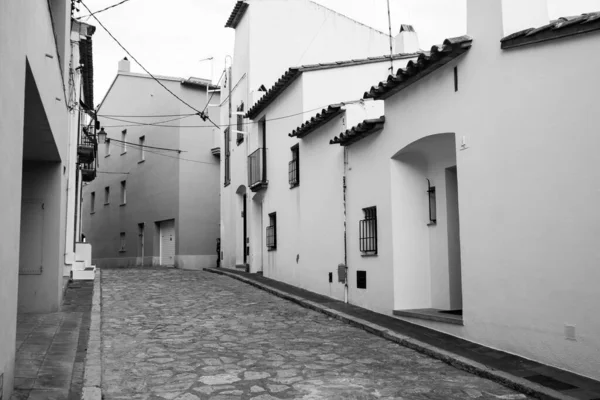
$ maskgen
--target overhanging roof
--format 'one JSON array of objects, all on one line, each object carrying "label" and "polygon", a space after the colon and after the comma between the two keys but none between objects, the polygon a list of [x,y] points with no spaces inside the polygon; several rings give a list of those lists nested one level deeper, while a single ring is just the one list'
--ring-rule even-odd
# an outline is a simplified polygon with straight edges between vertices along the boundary
[{"label": "overhanging roof", "polygon": [[376,86],[371,87],[369,91],[364,93],[364,98],[372,98],[378,100],[386,99],[397,93],[443,66],[444,65],[468,51],[472,44],[472,38],[468,36],[463,36],[459,37],[446,39],[442,45],[437,45],[432,47],[430,52],[420,54],[416,62],[410,60],[406,67],[399,69],[395,75],[390,75],[386,81],[380,83]]},{"label": "overhanging roof", "polygon": [[560,18],[545,25],[537,28],[531,28],[520,31],[507,36],[501,39],[501,48],[506,49],[518,47],[547,41],[571,36],[578,35],[600,30],[600,12],[593,12],[576,16]]},{"label": "overhanging roof", "polygon": [[291,133],[287,136],[293,137],[302,138],[306,136],[344,112],[343,104],[333,104],[324,109],[320,112],[297,128]]},{"label": "overhanging roof", "polygon": [[231,28],[235,29],[240,21],[244,15],[249,5],[249,4],[244,1],[238,1],[235,6],[228,20],[225,25],[226,28]]},{"label": "overhanging roof", "polygon": [[386,117],[382,116],[376,119],[368,119],[354,127],[337,136],[330,140],[330,144],[339,144],[342,146],[348,146],[370,135],[382,130],[385,122],[385,118]]},{"label": "overhanging roof", "polygon": [[[374,63],[384,62],[390,60],[390,55],[385,56],[371,57],[367,58],[316,64],[312,64],[289,68],[273,86],[268,90],[266,94],[251,107],[246,114],[245,118],[255,119],[259,113],[265,109],[289,86],[304,72],[335,68],[348,67]],[[393,60],[412,58],[417,57],[420,53],[402,53],[393,55]]]}]

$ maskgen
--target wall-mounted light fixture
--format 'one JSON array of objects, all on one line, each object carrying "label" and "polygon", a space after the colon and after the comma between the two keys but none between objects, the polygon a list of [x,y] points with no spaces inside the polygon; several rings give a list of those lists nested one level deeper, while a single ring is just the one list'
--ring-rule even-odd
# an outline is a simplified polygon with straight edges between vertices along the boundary
[{"label": "wall-mounted light fixture", "polygon": [[435,187],[432,187],[429,179],[427,179],[428,183],[428,187],[427,194],[428,192],[429,209],[429,216],[430,224],[436,224],[437,220],[436,204],[436,200]]},{"label": "wall-mounted light fixture", "polygon": [[98,142],[100,144],[104,144],[106,141],[107,134],[106,133],[103,127],[102,127],[98,133],[97,132]]}]

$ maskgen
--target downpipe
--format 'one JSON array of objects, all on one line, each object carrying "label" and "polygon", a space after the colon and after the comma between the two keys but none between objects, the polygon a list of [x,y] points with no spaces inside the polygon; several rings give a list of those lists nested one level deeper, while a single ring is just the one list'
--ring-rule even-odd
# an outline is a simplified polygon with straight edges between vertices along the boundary
[{"label": "downpipe", "polygon": [[346,169],[348,162],[347,146],[344,146],[343,185],[343,211],[344,233],[344,267],[345,271],[344,288],[344,302],[348,304],[348,296],[349,292],[348,281],[348,274],[347,251],[347,207],[346,200],[347,184]]}]

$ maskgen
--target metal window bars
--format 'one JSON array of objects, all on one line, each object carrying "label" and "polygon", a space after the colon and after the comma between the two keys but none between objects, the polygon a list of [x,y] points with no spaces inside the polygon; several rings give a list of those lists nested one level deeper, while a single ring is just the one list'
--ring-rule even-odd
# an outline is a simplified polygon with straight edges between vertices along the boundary
[{"label": "metal window bars", "polygon": [[243,104],[243,101],[237,109],[236,117],[237,121],[237,135],[236,144],[239,145],[244,141],[243,126],[244,102]]},{"label": "metal window bars", "polygon": [[294,187],[299,185],[299,164],[298,159],[293,159],[293,160],[289,162],[289,181],[290,187]]},{"label": "metal window bars", "polygon": [[228,126],[224,132],[224,151],[225,155],[224,164],[224,186],[229,185],[231,181],[230,158],[230,130]]},{"label": "metal window bars", "polygon": [[269,221],[270,225],[266,228],[266,244],[268,249],[271,250],[276,249],[277,245],[276,228],[277,223],[276,220],[276,213],[273,213],[269,214]]},{"label": "metal window bars", "polygon": [[377,254],[377,222],[376,207],[373,206],[363,209],[365,219],[359,222],[359,246],[361,252],[369,254]]}]

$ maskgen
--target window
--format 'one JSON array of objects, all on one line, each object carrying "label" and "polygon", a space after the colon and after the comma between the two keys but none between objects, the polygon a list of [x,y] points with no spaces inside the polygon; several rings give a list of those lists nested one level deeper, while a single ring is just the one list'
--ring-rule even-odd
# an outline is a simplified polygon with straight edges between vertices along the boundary
[{"label": "window", "polygon": [[105,144],[105,157],[111,156],[110,155],[110,140],[108,139],[106,139]]},{"label": "window", "polygon": [[119,252],[125,252],[126,250],[126,236],[125,232],[121,232],[120,235],[120,247]]},{"label": "window", "polygon": [[126,181],[121,181],[121,205],[125,205],[126,203]]},{"label": "window", "polygon": [[145,151],[144,147],[145,141],[145,136],[141,136],[139,139],[139,144],[140,158],[139,162],[141,162],[145,161]]},{"label": "window", "polygon": [[367,254],[377,254],[377,222],[376,207],[374,206],[363,209],[364,215],[364,220],[359,221],[359,233],[360,251]]},{"label": "window", "polygon": [[357,271],[357,288],[360,289],[366,289],[367,287],[367,275],[366,271]]},{"label": "window", "polygon": [[95,192],[92,192],[91,195],[91,213],[94,213],[95,211]]},{"label": "window", "polygon": [[230,129],[231,128],[227,127],[224,132],[224,151],[225,155],[224,166],[224,186],[228,186],[231,180],[230,175]]},{"label": "window", "polygon": [[243,104],[243,101],[237,109],[237,138],[236,142],[238,146],[244,141],[243,126],[244,102]]},{"label": "window", "polygon": [[291,148],[292,155],[292,159],[289,163],[289,183],[291,188],[298,186],[300,182],[299,177],[299,145],[297,144]]},{"label": "window", "polygon": [[120,154],[125,154],[127,151],[127,145],[126,140],[127,134],[127,130],[123,130],[121,135],[122,153]]},{"label": "window", "polygon": [[276,228],[276,213],[272,213],[270,214],[269,215],[269,225],[266,229],[266,233],[267,247],[270,250],[275,250],[277,245]]},{"label": "window", "polygon": [[105,198],[104,203],[105,205],[109,204],[110,198],[110,189],[107,185],[107,187],[105,187]]}]

